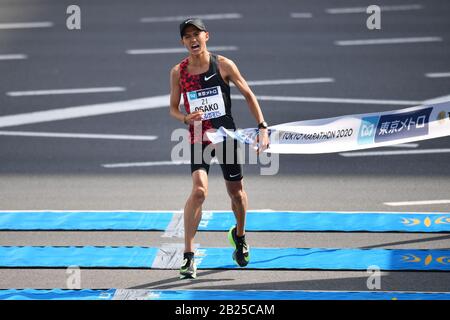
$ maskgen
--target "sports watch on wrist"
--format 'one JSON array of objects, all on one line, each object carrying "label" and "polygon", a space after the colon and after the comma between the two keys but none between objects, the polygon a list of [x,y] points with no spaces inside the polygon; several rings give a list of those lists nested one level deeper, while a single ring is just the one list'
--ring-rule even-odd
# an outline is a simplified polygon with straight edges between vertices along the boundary
[{"label": "sports watch on wrist", "polygon": [[267,129],[268,127],[268,125],[266,121],[262,121],[262,122],[258,124],[258,129]]}]

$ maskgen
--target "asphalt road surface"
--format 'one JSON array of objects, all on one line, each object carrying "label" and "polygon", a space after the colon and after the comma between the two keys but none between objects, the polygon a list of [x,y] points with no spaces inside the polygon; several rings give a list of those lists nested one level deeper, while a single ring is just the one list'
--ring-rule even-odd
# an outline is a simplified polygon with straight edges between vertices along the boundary
[{"label": "asphalt road surface", "polygon": [[[269,124],[400,109],[450,95],[450,2],[443,0],[377,1],[381,8],[381,30],[369,30],[366,25],[368,14],[329,9],[366,7],[374,1],[226,1],[187,2],[183,1],[76,1],[81,9],[81,30],[68,30],[66,10],[74,1],[0,1],[0,210],[178,210],[183,207],[191,186],[189,166],[170,163],[172,149],[177,143],[171,140],[171,133],[182,126],[170,117],[168,111],[169,70],[186,55],[179,41],[178,25],[181,16],[214,15],[204,18],[211,35],[208,46],[235,61],[257,96]],[[400,155],[375,155],[369,152],[363,156],[347,157],[342,154],[306,155],[280,155],[277,175],[261,176],[260,165],[244,165],[245,183],[251,209],[294,210],[437,212],[450,212],[450,139],[446,137],[407,145],[381,148],[386,151],[405,151]],[[368,290],[366,271],[234,270],[201,270],[197,281],[179,281],[176,270],[138,270],[82,269],[82,288],[223,289]],[[450,248],[450,234],[355,233],[249,233],[247,239],[252,247]],[[0,245],[117,245],[158,247],[163,243],[183,240],[162,238],[160,232],[0,232]],[[450,291],[450,274],[445,272],[382,272],[382,290]],[[67,275],[64,269],[0,269],[0,288],[65,288]],[[211,168],[208,198],[204,210],[230,209],[219,165]],[[243,99],[233,100],[233,115],[239,128],[254,127],[255,123]],[[201,245],[227,247],[226,233],[201,232],[195,240]],[[395,43],[347,45],[339,41],[397,39]],[[387,202],[408,202],[394,207]],[[423,206],[410,201],[426,201]]]}]

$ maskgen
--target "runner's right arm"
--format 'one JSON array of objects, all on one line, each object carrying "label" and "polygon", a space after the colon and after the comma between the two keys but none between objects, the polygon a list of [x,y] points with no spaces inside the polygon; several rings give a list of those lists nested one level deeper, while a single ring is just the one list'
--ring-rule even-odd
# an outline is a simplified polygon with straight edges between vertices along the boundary
[{"label": "runner's right arm", "polygon": [[202,111],[197,111],[186,115],[181,112],[179,108],[180,103],[181,91],[179,82],[180,80],[180,72],[179,65],[177,65],[172,68],[170,75],[170,82],[171,86],[170,95],[170,115],[179,121],[188,124],[192,124],[196,121],[201,121]]}]

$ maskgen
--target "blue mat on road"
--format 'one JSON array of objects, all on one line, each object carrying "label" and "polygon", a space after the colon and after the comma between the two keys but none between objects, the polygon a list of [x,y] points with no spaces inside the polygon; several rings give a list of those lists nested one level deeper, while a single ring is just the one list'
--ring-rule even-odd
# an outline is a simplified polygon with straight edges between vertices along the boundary
[{"label": "blue mat on road", "polygon": [[3,230],[165,230],[172,219],[173,213],[169,212],[107,211],[102,212],[96,211],[38,211],[34,212],[28,211],[13,211],[15,212],[2,211],[0,214],[0,229]]},{"label": "blue mat on road", "polygon": [[435,292],[431,293],[415,292],[359,291],[287,291],[277,290],[247,291],[223,290],[121,290],[114,289],[104,290],[83,289],[81,290],[74,290],[54,289],[50,290],[34,289],[7,289],[5,290],[0,290],[0,300],[103,300],[122,299],[126,295],[126,299],[161,300],[450,300],[450,292]]},{"label": "blue mat on road", "polygon": [[[450,214],[434,213],[427,214],[419,213],[401,213],[389,212],[383,213],[361,212],[294,212],[290,211],[282,212],[278,211],[254,212],[249,211],[247,216],[246,229],[250,231],[342,231],[346,232],[357,231],[386,232],[392,231],[407,232],[450,232]],[[232,212],[222,212],[218,211],[204,216],[198,230],[228,230],[230,226],[235,224],[234,216]]]},{"label": "blue mat on road", "polygon": [[[428,271],[435,270],[450,271],[450,250],[381,249],[335,249],[313,248],[251,248],[251,261],[247,268],[254,269],[313,269],[336,270],[366,270],[375,266],[382,270],[421,270]],[[87,268],[151,268],[160,250],[156,248],[136,247],[26,247],[0,247],[0,267],[62,267],[75,266]],[[199,248],[196,252],[196,261],[199,269],[232,269],[237,268],[231,258],[233,248]],[[159,268],[166,269],[165,265],[159,264]]]},{"label": "blue mat on road", "polygon": [[[248,211],[246,227],[248,231],[337,231],[348,232],[357,231],[380,232],[450,232],[450,213],[410,213],[388,212],[314,212]],[[111,212],[86,211],[0,211],[0,230],[154,230],[165,231],[174,217],[175,212],[109,211]],[[224,231],[229,229],[235,222],[233,213],[229,211],[205,212],[199,227],[199,231]]]},{"label": "blue mat on road", "polygon": [[49,290],[41,289],[0,289],[0,300],[111,300],[115,293],[117,289],[101,290],[84,289],[80,290],[54,289]]}]

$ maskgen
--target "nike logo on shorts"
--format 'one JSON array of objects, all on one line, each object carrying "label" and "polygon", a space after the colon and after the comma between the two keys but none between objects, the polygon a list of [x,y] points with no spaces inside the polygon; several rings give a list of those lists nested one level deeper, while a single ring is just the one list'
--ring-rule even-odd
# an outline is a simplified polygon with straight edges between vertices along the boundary
[{"label": "nike logo on shorts", "polygon": [[236,177],[240,175],[240,173],[233,175],[230,174],[229,177],[232,178]]},{"label": "nike logo on shorts", "polygon": [[212,78],[212,77],[216,75],[216,73],[215,73],[210,76],[208,77],[206,76],[205,75],[204,80],[207,81]]}]

